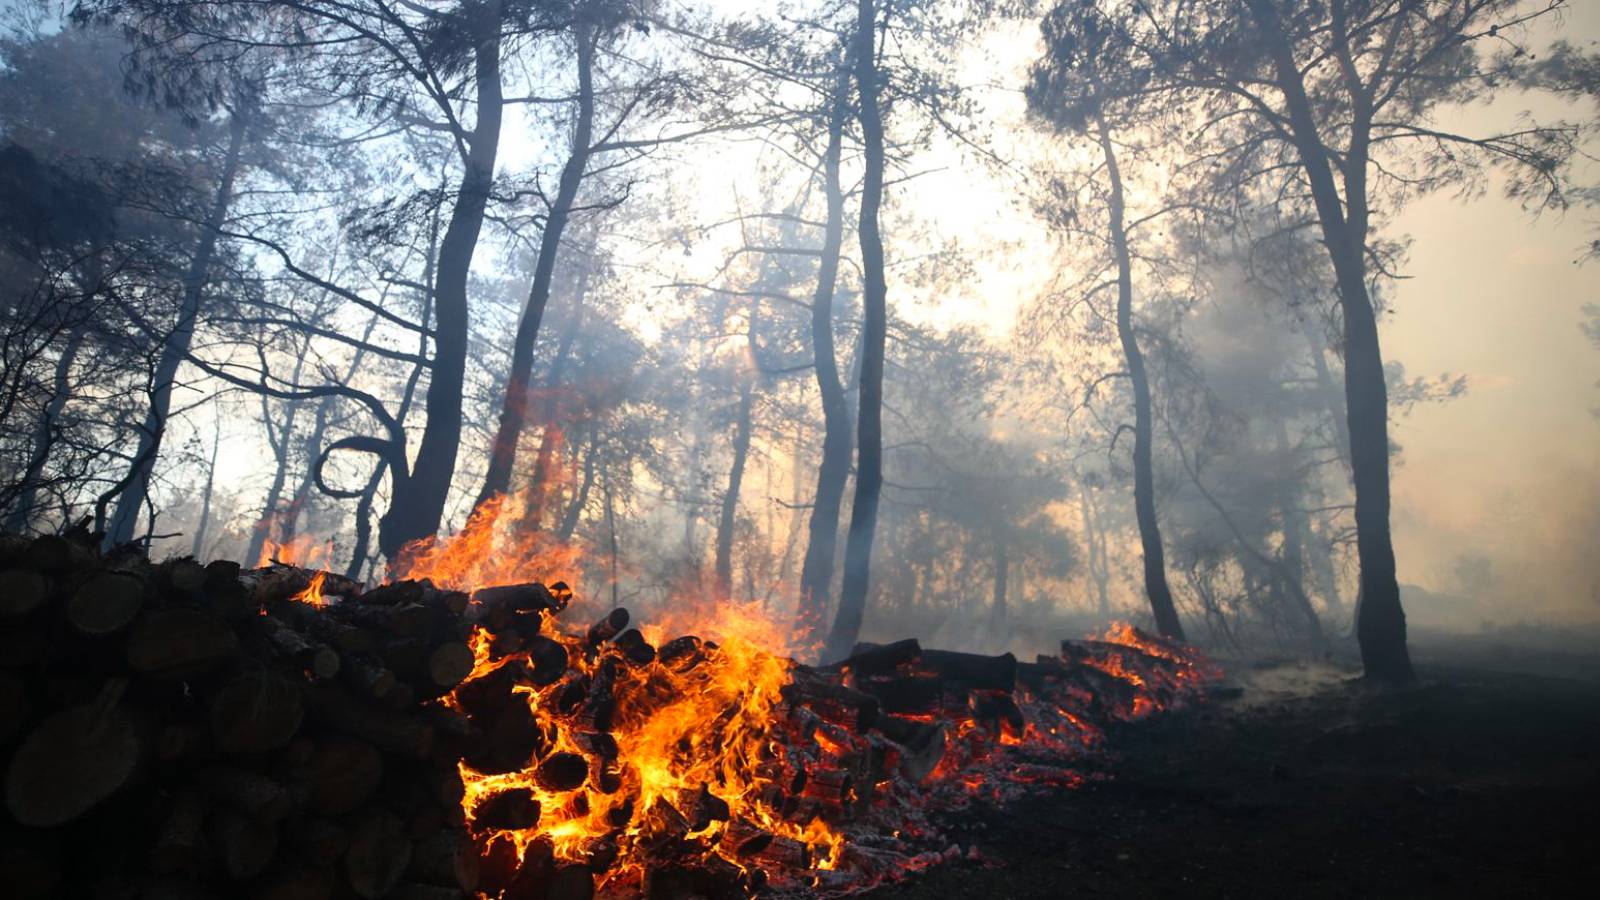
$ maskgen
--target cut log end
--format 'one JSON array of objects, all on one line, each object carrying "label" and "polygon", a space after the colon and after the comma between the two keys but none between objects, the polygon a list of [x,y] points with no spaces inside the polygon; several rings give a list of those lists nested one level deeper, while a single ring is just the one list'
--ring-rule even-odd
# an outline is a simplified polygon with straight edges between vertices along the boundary
[{"label": "cut log end", "polygon": [[127,784],[140,761],[142,748],[137,731],[131,719],[119,710],[98,704],[68,708],[45,719],[25,740],[12,759],[4,780],[7,808],[18,822],[28,826],[47,827],[70,822]]}]

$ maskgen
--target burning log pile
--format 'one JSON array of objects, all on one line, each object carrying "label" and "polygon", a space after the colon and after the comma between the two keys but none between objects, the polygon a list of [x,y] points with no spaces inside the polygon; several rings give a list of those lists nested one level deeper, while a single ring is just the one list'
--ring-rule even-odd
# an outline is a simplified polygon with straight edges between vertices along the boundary
[{"label": "burning log pile", "polygon": [[855,891],[958,854],[941,839],[933,816],[979,797],[1000,801],[1035,784],[1073,785],[1083,777],[1073,768],[1100,748],[1106,723],[1142,717],[1189,699],[1211,676],[1192,652],[1125,627],[1098,641],[1064,642],[1061,655],[1030,662],[921,648],[915,640],[859,647],[837,666],[807,667],[772,652],[774,628],[732,604],[672,629],[635,624],[625,609],[580,613],[564,584],[507,584],[465,593],[410,580],[366,590],[333,575],[286,566],[241,571],[237,565],[98,554],[83,536],[0,543],[0,740],[9,828],[0,873],[14,896],[341,898],[586,898],[594,896],[713,897]]},{"label": "burning log pile", "polygon": [[922,649],[916,640],[859,645],[848,660],[822,669],[799,665],[763,650],[762,629],[722,620],[722,642],[632,625],[627,610],[612,609],[585,628],[564,632],[555,621],[567,602],[536,584],[476,593],[473,672],[444,702],[467,717],[470,732],[461,762],[467,820],[483,851],[479,890],[491,897],[589,896],[596,886],[611,896],[738,897],[758,892],[811,894],[857,890],[937,862],[958,853],[941,840],[931,816],[979,797],[1003,800],[1033,785],[1076,785],[1083,778],[1071,767],[1100,746],[1105,723],[1136,719],[1186,701],[1213,676],[1191,651],[1123,626],[1101,641],[1063,642],[1062,655],[1020,665],[1014,658]]}]

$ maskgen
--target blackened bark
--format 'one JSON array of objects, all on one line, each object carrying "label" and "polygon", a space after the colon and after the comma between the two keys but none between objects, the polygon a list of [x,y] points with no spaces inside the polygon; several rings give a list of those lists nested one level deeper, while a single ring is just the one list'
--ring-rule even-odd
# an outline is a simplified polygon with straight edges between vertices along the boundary
[{"label": "blackened bark", "polygon": [[590,156],[594,107],[592,73],[595,42],[593,26],[580,23],[576,28],[578,89],[578,108],[572,145],[542,234],[533,280],[514,340],[509,378],[506,384],[501,413],[484,482],[475,506],[508,492],[517,449],[527,419],[534,351],[549,295],[562,235],[568,222]]},{"label": "blackened bark", "polygon": [[1116,326],[1134,395],[1135,417],[1133,450],[1135,509],[1142,550],[1144,583],[1158,631],[1164,636],[1182,640],[1184,636],[1166,576],[1164,551],[1154,500],[1154,482],[1152,457],[1153,427],[1152,403],[1147,373],[1132,321],[1132,274],[1125,222],[1125,198],[1115,148],[1104,120],[1097,120],[1096,125],[1109,181],[1108,203],[1111,235],[1117,271],[1117,299]]},{"label": "blackened bark", "polygon": [[864,144],[864,172],[859,229],[863,274],[863,332],[857,437],[857,471],[851,518],[847,538],[840,604],[823,653],[825,663],[845,658],[856,643],[864,615],[873,542],[882,483],[882,444],[881,419],[886,330],[886,286],[879,214],[883,193],[884,155],[883,126],[879,106],[875,46],[876,16],[872,0],[858,0],[855,71]]},{"label": "blackened bark", "polygon": [[[152,376],[149,405],[129,473],[115,486],[116,506],[108,521],[104,522],[106,548],[133,541],[139,517],[147,502],[151,478],[160,450],[169,416],[173,389],[180,365],[188,355],[196,327],[219,231],[224,223],[233,198],[233,188],[239,167],[247,128],[243,113],[235,112],[231,117],[229,142],[212,206],[202,227],[195,254],[184,280],[184,289],[176,323],[164,342]],[[104,504],[111,498],[108,493],[100,499],[98,512],[103,515]]]},{"label": "blackened bark", "polygon": [[843,192],[840,179],[842,136],[848,109],[849,74],[842,68],[836,88],[823,164],[826,211],[824,237],[811,313],[811,342],[824,422],[824,434],[813,505],[808,524],[807,547],[801,570],[797,624],[803,646],[813,643],[830,603],[842,499],[850,469],[851,432],[847,397],[837,367],[833,329],[833,305],[843,233]]},{"label": "blackened bark", "polygon": [[1285,98],[1293,141],[1310,186],[1321,229],[1334,269],[1343,319],[1346,405],[1356,508],[1357,549],[1360,566],[1360,597],[1356,629],[1366,677],[1388,683],[1407,683],[1415,679],[1406,642],[1406,621],[1400,599],[1390,527],[1389,445],[1387,429],[1387,392],[1375,312],[1365,280],[1366,221],[1365,173],[1371,114],[1360,90],[1355,90],[1351,144],[1344,155],[1345,197],[1341,197],[1307,92],[1275,6],[1267,0],[1246,0],[1274,62],[1278,86]]},{"label": "blackened bark", "polygon": [[501,13],[499,0],[491,0],[473,18],[475,45],[474,80],[477,93],[476,119],[470,134],[460,189],[439,249],[434,287],[435,331],[430,381],[425,402],[427,418],[409,478],[393,492],[390,505],[379,524],[379,549],[393,564],[406,544],[435,535],[441,524],[459,450],[469,322],[468,278],[492,186],[503,114],[500,62]]}]

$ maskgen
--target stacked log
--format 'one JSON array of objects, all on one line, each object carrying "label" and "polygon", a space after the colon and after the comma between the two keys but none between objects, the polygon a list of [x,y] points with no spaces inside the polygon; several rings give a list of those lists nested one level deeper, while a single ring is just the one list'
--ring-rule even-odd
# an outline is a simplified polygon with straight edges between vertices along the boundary
[{"label": "stacked log", "polygon": [[[10,897],[246,897],[266,900],[349,897],[462,898],[477,889],[478,855],[464,826],[450,714],[435,703],[473,670],[465,596],[413,581],[364,592],[334,576],[282,566],[243,571],[237,564],[177,559],[155,564],[132,552],[99,553],[90,534],[0,540],[0,760],[4,760],[4,851],[0,853],[0,881]],[[315,577],[323,591],[316,603],[305,595]]]}]

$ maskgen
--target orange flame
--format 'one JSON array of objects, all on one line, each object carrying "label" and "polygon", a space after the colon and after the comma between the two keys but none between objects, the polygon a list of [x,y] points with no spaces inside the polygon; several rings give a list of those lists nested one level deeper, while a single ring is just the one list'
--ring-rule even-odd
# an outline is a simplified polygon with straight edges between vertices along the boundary
[{"label": "orange flame", "polygon": [[327,573],[323,571],[317,571],[312,576],[310,582],[306,588],[291,597],[291,600],[319,607],[328,605],[330,601],[324,595],[322,590]]},{"label": "orange flame", "polygon": [[[479,772],[463,761],[459,767],[466,789],[462,805],[471,822],[488,798],[515,788],[529,791],[541,811],[536,827],[516,830],[476,829],[482,837],[513,839],[521,855],[535,840],[548,840],[558,861],[585,862],[602,842],[614,841],[621,852],[618,865],[606,875],[608,884],[638,885],[643,877],[645,853],[637,846],[655,839],[669,818],[693,819],[698,804],[721,802],[726,811],[680,835],[705,841],[714,853],[742,868],[746,864],[729,832],[736,822],[804,846],[802,871],[832,869],[838,863],[845,839],[817,814],[797,819],[776,806],[783,748],[774,740],[773,725],[785,719],[781,689],[790,682],[793,663],[762,648],[777,641],[782,631],[757,608],[729,604],[715,627],[700,633],[717,641],[672,664],[629,665],[608,646],[598,650],[579,636],[558,635],[576,675],[541,687],[521,683],[512,689],[551,740],[540,756],[568,753],[593,761],[591,724],[562,713],[560,697],[575,682],[614,677],[617,704],[609,733],[616,746],[615,784],[599,783],[594,772],[579,790],[553,790],[541,783],[536,759],[524,770],[495,774]],[[490,660],[488,633],[480,631],[472,639],[477,664],[467,686],[517,657]]]},{"label": "orange flame", "polygon": [[398,578],[429,579],[439,588],[465,590],[538,581],[554,573],[575,572],[582,557],[582,549],[576,541],[563,542],[549,532],[524,530],[520,525],[526,502],[527,489],[508,496],[496,496],[477,506],[460,532],[447,538],[417,540],[403,548],[393,568]]},{"label": "orange flame", "polygon": [[256,563],[257,568],[266,567],[275,563],[298,566],[305,568],[321,568],[331,564],[333,553],[333,543],[331,539],[319,542],[310,535],[294,535],[287,543],[280,543],[271,539],[265,541]]}]

